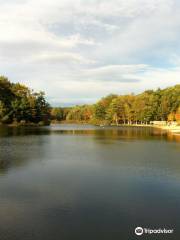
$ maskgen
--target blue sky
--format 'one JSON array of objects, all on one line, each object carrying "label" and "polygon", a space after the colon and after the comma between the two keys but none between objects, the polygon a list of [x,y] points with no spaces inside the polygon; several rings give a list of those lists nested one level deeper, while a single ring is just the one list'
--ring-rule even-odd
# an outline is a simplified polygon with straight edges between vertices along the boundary
[{"label": "blue sky", "polygon": [[178,0],[83,0],[0,0],[1,11],[0,18],[0,74],[8,76],[11,81],[24,83],[35,90],[44,90],[49,100],[52,105],[67,105],[83,103],[92,103],[101,97],[110,93],[124,94],[133,92],[137,93],[146,89],[153,89],[180,84],[180,4]]}]

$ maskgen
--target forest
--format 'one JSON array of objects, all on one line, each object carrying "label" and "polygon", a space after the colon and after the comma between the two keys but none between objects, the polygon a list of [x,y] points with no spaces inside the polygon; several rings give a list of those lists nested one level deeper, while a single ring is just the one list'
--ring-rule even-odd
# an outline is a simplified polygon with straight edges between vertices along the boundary
[{"label": "forest", "polygon": [[151,90],[147,90],[142,93],[138,94],[119,95],[111,94],[105,97],[104,97],[94,104],[88,105],[79,105],[71,107],[51,107],[47,101],[43,92],[35,92],[26,86],[19,83],[11,83],[8,78],[0,75],[0,123],[5,124],[30,124],[47,125],[51,122],[61,122],[88,123],[100,125],[111,124],[148,124],[154,121],[177,121],[180,125],[180,85],[170,87],[163,89]]},{"label": "forest", "polygon": [[0,76],[0,123],[7,124],[31,124],[46,125],[50,124],[50,106],[45,99],[45,94],[42,92],[35,92],[27,87],[19,83],[11,83],[5,76]]},{"label": "forest", "polygon": [[126,95],[117,95],[111,94],[103,98],[96,103],[91,105],[76,106],[69,108],[52,108],[51,113],[51,118],[52,120],[73,122],[77,122],[97,124],[138,124],[148,124],[154,121],[167,121],[171,122],[173,121],[180,122],[180,85],[176,85],[176,86],[163,89],[151,90],[147,90],[142,93],[136,95],[132,94]]}]

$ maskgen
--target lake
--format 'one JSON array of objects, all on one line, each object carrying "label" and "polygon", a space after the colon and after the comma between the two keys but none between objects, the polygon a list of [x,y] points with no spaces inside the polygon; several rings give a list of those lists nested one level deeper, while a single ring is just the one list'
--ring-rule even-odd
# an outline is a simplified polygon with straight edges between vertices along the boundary
[{"label": "lake", "polygon": [[[38,128],[21,127],[17,128],[0,126],[0,240],[117,240],[146,239],[180,239],[180,136],[170,134],[164,131],[148,127],[98,127],[87,125],[61,125]],[[135,235],[134,230],[137,226],[154,229],[159,228],[174,229],[174,234],[144,235],[140,237]]]}]

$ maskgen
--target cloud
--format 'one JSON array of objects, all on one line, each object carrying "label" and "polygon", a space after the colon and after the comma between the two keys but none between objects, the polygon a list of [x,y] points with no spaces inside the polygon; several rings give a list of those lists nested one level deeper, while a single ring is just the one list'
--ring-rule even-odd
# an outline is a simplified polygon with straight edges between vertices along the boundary
[{"label": "cloud", "polygon": [[1,74],[9,76],[14,81],[19,81],[25,83],[35,89],[42,89],[47,93],[48,97],[52,103],[56,102],[67,104],[71,102],[92,102],[96,99],[111,92],[119,93],[136,92],[149,88],[165,87],[169,85],[180,83],[180,73],[179,69],[180,63],[180,48],[179,44],[180,34],[179,30],[180,24],[180,4],[178,0],[153,0],[149,1],[143,0],[85,0],[60,0],[37,0],[0,0],[1,7],[0,24],[1,33],[0,36],[0,64]]},{"label": "cloud", "polygon": [[85,69],[84,74],[87,80],[92,78],[98,81],[102,81],[125,82],[132,82],[137,81],[139,80],[135,78],[136,74],[143,72],[148,68],[148,66],[143,64],[136,64],[132,65],[108,65],[92,69],[86,70]]},{"label": "cloud", "polygon": [[76,53],[63,52],[57,53],[56,52],[52,53],[52,52],[50,53],[46,52],[48,53],[43,52],[45,53],[40,54],[36,57],[32,58],[32,61],[37,61],[37,64],[43,63],[52,64],[66,63],[69,62],[71,64],[75,63],[80,64],[87,64],[96,63],[94,62],[96,61],[85,58],[80,55]]}]

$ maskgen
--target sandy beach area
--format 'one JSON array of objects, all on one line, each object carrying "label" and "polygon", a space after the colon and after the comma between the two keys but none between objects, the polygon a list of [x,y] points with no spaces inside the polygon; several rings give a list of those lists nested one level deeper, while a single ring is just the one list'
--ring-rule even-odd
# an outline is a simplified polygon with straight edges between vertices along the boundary
[{"label": "sandy beach area", "polygon": [[153,125],[153,127],[160,128],[164,130],[166,130],[174,134],[180,134],[180,126],[167,126],[157,125]]}]

